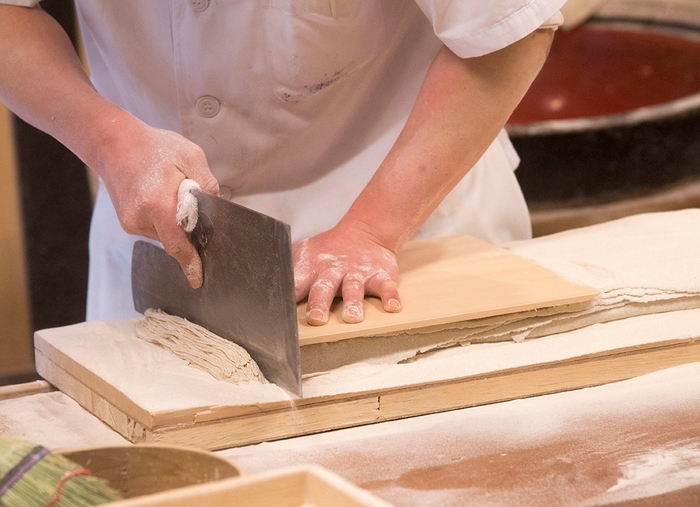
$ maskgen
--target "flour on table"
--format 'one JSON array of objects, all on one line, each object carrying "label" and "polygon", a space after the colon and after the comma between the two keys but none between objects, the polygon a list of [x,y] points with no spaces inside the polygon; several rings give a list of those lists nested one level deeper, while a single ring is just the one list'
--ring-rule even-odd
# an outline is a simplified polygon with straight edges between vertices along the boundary
[{"label": "flour on table", "polygon": [[257,364],[243,348],[236,344],[220,337],[204,328],[179,317],[168,314],[159,310],[147,309],[143,320],[136,322],[134,329],[136,337],[161,346],[170,352],[197,368],[208,373],[218,380],[226,381],[235,384],[254,381],[262,383],[268,383]]}]

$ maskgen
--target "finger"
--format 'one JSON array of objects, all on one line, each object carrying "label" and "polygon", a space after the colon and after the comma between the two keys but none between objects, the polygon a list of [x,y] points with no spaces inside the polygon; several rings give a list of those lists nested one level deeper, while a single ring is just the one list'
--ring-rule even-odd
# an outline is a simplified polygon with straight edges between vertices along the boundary
[{"label": "finger", "polygon": [[186,234],[175,222],[173,217],[173,226],[163,226],[161,222],[154,224],[159,240],[168,254],[177,260],[180,265],[192,288],[200,288],[203,282],[202,262],[196,249],[190,242]]},{"label": "finger", "polygon": [[[201,187],[203,192],[219,196],[219,184],[212,174],[207,161],[206,156],[202,148],[194,143],[190,142],[186,142],[184,146],[181,144],[180,153],[180,159],[178,165],[178,169],[189,179],[196,181]],[[168,134],[180,137],[178,134],[172,133]]]},{"label": "finger", "polygon": [[151,198],[150,195],[140,198],[136,205],[126,199],[122,200],[112,188],[108,186],[108,191],[116,212],[122,229],[128,234],[144,236],[158,241],[158,236],[150,216],[152,209],[162,205],[160,200]]},{"label": "finger", "polygon": [[207,162],[206,157],[202,149],[198,145],[193,145],[193,150],[188,154],[189,158],[187,162],[187,167],[182,171],[188,178],[197,182],[201,187],[203,192],[218,196],[220,192],[219,184],[211,172]]},{"label": "finger", "polygon": [[343,321],[347,323],[358,323],[364,320],[363,304],[365,292],[363,283],[361,279],[355,276],[347,275],[343,281],[342,288],[343,307],[342,316]]},{"label": "finger", "polygon": [[297,243],[292,246],[294,269],[295,296],[297,303],[307,297],[313,280],[313,276],[314,272],[307,260],[308,239]]},{"label": "finger", "polygon": [[397,313],[401,311],[402,307],[398,289],[397,282],[387,274],[383,276],[379,275],[372,278],[367,285],[367,293],[373,295],[380,297],[384,311],[391,313]]},{"label": "finger", "polygon": [[337,292],[343,275],[335,272],[331,270],[323,274],[313,282],[309,290],[306,315],[307,323],[311,325],[323,325],[327,323],[330,307]]},{"label": "finger", "polygon": [[295,297],[297,302],[301,301],[309,295],[309,292],[313,278],[313,272],[307,265],[302,265],[300,266],[294,266]]}]

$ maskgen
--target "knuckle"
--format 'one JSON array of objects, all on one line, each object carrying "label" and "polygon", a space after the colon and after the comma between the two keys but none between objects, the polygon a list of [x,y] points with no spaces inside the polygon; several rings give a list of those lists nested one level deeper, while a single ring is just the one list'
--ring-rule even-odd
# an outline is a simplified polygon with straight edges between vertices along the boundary
[{"label": "knuckle", "polygon": [[214,194],[218,194],[219,190],[219,184],[215,177],[210,172],[205,152],[199,145],[189,142],[183,150],[181,154],[181,159],[184,164],[184,167],[190,169],[185,171],[188,175],[191,171],[192,179],[196,180],[204,192]]},{"label": "knuckle", "polygon": [[397,284],[395,280],[390,277],[373,277],[371,281],[367,285],[368,293],[375,295],[393,296],[394,294],[398,294]]},{"label": "knuckle", "polygon": [[297,243],[292,244],[292,251],[295,267],[295,269],[299,269],[303,268],[308,269],[310,268],[307,252],[308,248],[308,240],[304,240]]},{"label": "knuckle", "polygon": [[122,212],[119,216],[119,220],[123,230],[129,234],[143,234],[146,230],[141,220],[139,212],[138,214],[134,209],[130,209]]},{"label": "knuckle", "polygon": [[214,195],[218,195],[220,191],[219,182],[212,176],[212,177],[206,179],[202,185],[201,185],[204,192],[209,193]]},{"label": "knuckle", "polygon": [[373,278],[377,281],[381,283],[392,282],[393,278],[389,272],[383,269],[379,269],[374,275]]},{"label": "knuckle", "polygon": [[326,278],[319,278],[314,281],[310,289],[315,292],[326,293],[333,291],[335,286],[334,282],[330,279]]},{"label": "knuckle", "polygon": [[131,211],[140,213],[151,214],[149,215],[157,214],[159,209],[163,206],[163,192],[160,185],[145,185],[138,193],[133,200],[134,204]]},{"label": "knuckle", "polygon": [[294,270],[294,278],[295,284],[311,284],[313,277],[313,272],[305,266],[297,266]]},{"label": "knuckle", "polygon": [[394,279],[390,278],[386,278],[388,279],[381,280],[380,283],[381,287],[386,290],[396,290],[397,288],[397,283]]},{"label": "knuckle", "polygon": [[365,278],[362,273],[356,272],[349,272],[345,277],[344,282],[356,286],[363,286],[365,282]]},{"label": "knuckle", "polygon": [[195,157],[200,160],[206,160],[205,152],[204,151],[200,146],[195,143],[191,143],[190,145],[191,149],[191,153],[193,157]]},{"label": "knuckle", "polygon": [[206,157],[203,149],[198,145],[190,141],[184,144],[181,149],[181,155],[186,163],[193,164],[199,164],[204,161],[206,161]]},{"label": "knuckle", "polygon": [[[208,168],[208,164],[205,152],[201,147],[195,144],[191,144],[190,148],[185,155],[188,163],[200,169]],[[214,180],[213,176],[210,176],[209,180]]]},{"label": "knuckle", "polygon": [[317,299],[309,299],[308,303],[307,304],[307,312],[309,312],[315,310],[322,310],[327,306]]},{"label": "knuckle", "polygon": [[307,272],[301,271],[295,271],[294,274],[294,281],[295,285],[303,285],[307,283],[308,283],[309,277]]}]

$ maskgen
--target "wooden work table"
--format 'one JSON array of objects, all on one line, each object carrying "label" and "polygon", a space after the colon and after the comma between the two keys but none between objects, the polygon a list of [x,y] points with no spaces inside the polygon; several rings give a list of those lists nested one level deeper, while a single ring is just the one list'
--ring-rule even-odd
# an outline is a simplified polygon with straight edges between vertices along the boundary
[{"label": "wooden work table", "polygon": [[[221,451],[221,455],[238,465],[244,473],[255,473],[291,465],[312,463],[321,465],[398,506],[425,505],[549,505],[578,505],[653,506],[698,505],[700,494],[700,363],[692,363],[615,384],[395,421]],[[51,447],[101,446],[124,442],[121,437],[60,392],[29,394],[0,402],[0,432],[15,432]]]},{"label": "wooden work table", "polygon": [[698,505],[700,499],[700,363],[695,363],[615,384],[445,413],[225,451],[224,455],[247,471],[256,471],[270,467],[298,463],[315,462],[338,473],[356,484],[397,505],[549,505],[615,505],[619,506]]},{"label": "wooden work table", "polygon": [[[547,328],[537,338],[518,334],[510,341],[438,349],[398,361],[391,353],[384,363],[369,364],[362,358],[306,380],[304,403],[288,403],[284,397],[284,417],[268,421],[265,427],[248,415],[260,413],[268,386],[236,386],[236,394],[197,376],[187,367],[140,368],[179,376],[139,377],[131,356],[144,357],[142,344],[130,335],[89,328],[84,335],[38,332],[37,349],[64,392],[19,393],[21,396],[0,401],[0,433],[10,432],[53,449],[127,444],[110,426],[138,430],[139,419],[125,411],[148,390],[140,412],[151,418],[157,408],[174,417],[160,433],[153,431],[150,440],[177,433],[191,418],[174,418],[193,407],[189,396],[179,396],[186,387],[207,387],[195,395],[195,423],[202,424],[191,432],[180,432],[189,438],[205,426],[208,447],[238,466],[245,475],[316,463],[395,505],[700,506],[700,272],[696,252],[700,249],[699,210],[636,217],[510,246],[510,251],[600,290],[591,311],[575,312],[575,325]],[[339,426],[301,424],[320,420],[316,411],[303,413],[311,398],[371,390],[373,415],[385,416],[392,397],[378,389],[388,385],[401,395],[401,413],[389,411],[383,423],[376,417],[359,421],[367,426],[347,427],[358,422],[348,419],[341,426],[348,428],[270,442],[231,448],[241,433],[252,432],[258,438],[239,441],[239,444],[283,437],[290,427],[301,427],[297,435]],[[407,384],[436,382],[476,375],[489,395],[494,382],[511,394],[468,401],[477,394],[476,383],[465,383],[448,392],[462,405],[440,405],[443,390],[416,389],[404,397]],[[323,417],[347,417],[356,398],[323,404]],[[256,389],[245,408],[251,412],[218,414],[235,395],[242,399],[248,388]],[[389,421],[423,406],[421,414],[468,406],[462,409]],[[125,378],[130,395],[105,398]],[[102,417],[107,425],[65,394],[73,391],[75,399]],[[506,375],[522,367],[532,376]],[[212,423],[221,414],[226,433]],[[100,354],[86,354],[86,344],[99,348]],[[561,323],[548,314],[534,320]],[[130,438],[146,432],[124,431]],[[552,368],[565,359],[567,368]]]}]

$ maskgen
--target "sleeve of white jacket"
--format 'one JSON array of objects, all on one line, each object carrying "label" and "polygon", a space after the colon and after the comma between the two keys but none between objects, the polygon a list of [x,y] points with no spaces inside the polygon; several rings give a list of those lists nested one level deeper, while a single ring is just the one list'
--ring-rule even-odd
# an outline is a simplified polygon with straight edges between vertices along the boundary
[{"label": "sleeve of white jacket", "polygon": [[436,34],[448,48],[460,57],[465,58],[481,56],[503,48],[521,39],[541,26],[554,20],[558,20],[558,11],[567,0],[415,0],[420,8],[430,21]]},{"label": "sleeve of white jacket", "polygon": [[29,7],[33,7],[40,3],[40,0],[0,0],[0,4],[5,4],[18,6]]}]

